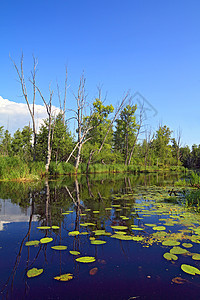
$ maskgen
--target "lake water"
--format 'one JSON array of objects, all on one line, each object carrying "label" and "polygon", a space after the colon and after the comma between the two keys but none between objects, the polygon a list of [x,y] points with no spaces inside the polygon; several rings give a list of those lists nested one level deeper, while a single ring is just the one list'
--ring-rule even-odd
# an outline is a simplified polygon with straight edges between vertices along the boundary
[{"label": "lake water", "polygon": [[[70,300],[101,299],[124,300],[141,299],[200,299],[200,275],[189,274],[183,270],[185,265],[191,266],[200,269],[200,233],[199,227],[200,217],[198,213],[181,205],[178,197],[171,203],[168,198],[168,191],[177,179],[178,175],[155,174],[135,176],[131,175],[118,174],[111,176],[107,175],[83,176],[77,178],[63,177],[53,181],[45,181],[33,184],[7,183],[0,182],[0,285],[2,299],[66,299]],[[34,268],[39,269],[40,275],[32,277],[30,271]],[[68,281],[61,281],[63,274],[72,274],[65,277]],[[61,250],[56,250],[53,246],[66,246]],[[87,258],[90,262],[82,262],[78,259]],[[28,245],[32,241],[36,241],[34,245]]]}]

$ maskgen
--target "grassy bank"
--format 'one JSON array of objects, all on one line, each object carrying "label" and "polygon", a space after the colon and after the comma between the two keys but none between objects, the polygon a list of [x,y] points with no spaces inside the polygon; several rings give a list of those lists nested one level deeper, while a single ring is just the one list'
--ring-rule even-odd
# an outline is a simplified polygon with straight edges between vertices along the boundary
[{"label": "grassy bank", "polygon": [[[29,180],[38,180],[45,175],[45,162],[33,162],[27,163],[23,161],[18,157],[14,157],[0,156],[0,180],[18,180],[22,181]],[[127,173],[125,172],[134,173],[146,172],[171,171],[183,171],[186,169],[183,167],[165,167],[159,168],[156,166],[147,166],[147,167],[140,165],[134,165],[126,166],[122,164],[91,164],[89,168],[89,174],[102,173],[107,173],[111,174],[116,173]],[[73,165],[69,163],[62,162],[58,164],[51,162],[49,170],[49,176],[68,175],[72,175],[76,173]],[[76,174],[87,174],[87,164],[81,164]]]}]

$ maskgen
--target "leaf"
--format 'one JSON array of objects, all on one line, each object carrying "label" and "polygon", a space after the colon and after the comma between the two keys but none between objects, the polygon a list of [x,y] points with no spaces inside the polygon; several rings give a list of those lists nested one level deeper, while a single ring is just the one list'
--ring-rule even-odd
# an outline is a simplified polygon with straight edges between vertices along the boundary
[{"label": "leaf", "polygon": [[177,256],[171,253],[167,253],[169,252],[165,253],[164,253],[163,257],[167,260],[176,260],[179,258]]},{"label": "leaf", "polygon": [[181,267],[182,270],[187,273],[191,275],[196,275],[196,274],[200,275],[200,270],[195,267],[185,264],[182,264]]},{"label": "leaf", "polygon": [[94,245],[101,245],[106,243],[106,241],[100,240],[95,240],[91,241],[91,244]]},{"label": "leaf", "polygon": [[183,243],[182,246],[186,248],[190,248],[194,246],[190,243]]},{"label": "leaf", "polygon": [[51,227],[49,226],[40,226],[36,228],[39,229],[44,230],[51,229]]},{"label": "leaf", "polygon": [[45,244],[43,243],[48,243],[53,241],[53,238],[50,238],[46,237],[41,239],[40,238],[40,243]]},{"label": "leaf", "polygon": [[180,242],[172,240],[165,240],[167,241],[163,241],[162,244],[164,246],[176,246],[180,245]]},{"label": "leaf", "polygon": [[111,226],[111,228],[119,230],[124,230],[128,228],[127,226]]},{"label": "leaf", "polygon": [[84,257],[80,257],[76,259],[76,261],[84,263],[90,263],[95,261],[96,260],[95,257],[86,256]]},{"label": "leaf", "polygon": [[51,248],[55,250],[66,250],[67,248],[67,246],[58,245],[56,246],[52,246]]},{"label": "leaf", "polygon": [[52,229],[59,229],[61,227],[57,226],[52,226]]},{"label": "leaf", "polygon": [[194,255],[193,253],[192,259],[195,260],[200,260],[200,254],[196,253]]},{"label": "leaf", "polygon": [[67,234],[70,236],[75,236],[80,234],[80,232],[78,231],[72,231]]},{"label": "leaf", "polygon": [[92,223],[80,223],[80,226],[86,226],[84,227],[89,226],[96,226],[96,224]]},{"label": "leaf", "polygon": [[135,230],[141,231],[145,229],[138,227],[133,227],[130,229]]},{"label": "leaf", "polygon": [[80,235],[88,235],[90,233],[86,232],[81,232]]},{"label": "leaf", "polygon": [[140,236],[135,236],[131,238],[135,241],[142,241],[144,238]]},{"label": "leaf", "polygon": [[79,255],[81,253],[77,251],[69,251],[70,254],[75,255]]},{"label": "leaf", "polygon": [[188,252],[189,251],[180,247],[173,247],[170,251],[170,253],[175,254],[184,254]]},{"label": "leaf", "polygon": [[187,280],[180,277],[176,277],[172,279],[172,282],[174,283],[181,284],[185,284],[183,283],[187,282]]},{"label": "leaf", "polygon": [[68,281],[72,279],[73,279],[73,274],[69,273],[65,274],[63,274],[59,276],[54,277],[54,279],[58,280],[59,281]]},{"label": "leaf", "polygon": [[43,271],[43,269],[31,268],[33,269],[28,270],[27,275],[30,279],[30,277],[35,277],[40,275]]},{"label": "leaf", "polygon": [[93,211],[94,214],[98,214],[100,212],[98,211]]},{"label": "leaf", "polygon": [[41,242],[37,240],[32,240],[34,241],[28,241],[24,244],[27,246],[35,246],[39,244]]},{"label": "leaf", "polygon": [[97,273],[98,269],[97,267],[92,269],[89,271],[89,274],[93,276]]},{"label": "leaf", "polygon": [[151,229],[156,230],[165,230],[167,228],[163,226],[156,226]]}]

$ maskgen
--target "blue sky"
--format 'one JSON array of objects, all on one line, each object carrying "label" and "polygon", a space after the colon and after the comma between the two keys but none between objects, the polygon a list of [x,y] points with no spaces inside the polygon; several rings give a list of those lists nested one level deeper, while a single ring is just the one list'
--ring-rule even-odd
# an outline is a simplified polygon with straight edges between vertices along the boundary
[{"label": "blue sky", "polygon": [[[72,107],[75,103],[72,92],[76,92],[80,76],[84,69],[88,99],[92,101],[97,95],[97,85],[103,84],[103,93],[107,93],[107,104],[111,103],[115,105],[122,97],[124,92],[130,89],[132,94],[138,91],[157,111],[157,116],[149,118],[148,122],[155,131],[160,123],[165,124],[175,131],[180,127],[182,131],[182,137],[183,145],[200,144],[199,126],[200,72],[200,20],[199,16],[200,2],[196,0],[189,1],[131,0],[103,0],[99,1],[83,0],[53,0],[18,1],[12,0],[0,0],[0,67],[0,97],[19,103],[25,101],[22,97],[16,74],[8,54],[18,63],[23,50],[24,55],[24,68],[26,79],[30,76],[30,71],[32,67],[32,53],[38,58],[37,82],[44,95],[48,97],[48,89],[50,81],[55,92],[54,105],[59,106],[56,94],[56,81],[58,81],[62,92],[64,84],[65,66],[68,66],[68,83],[70,87],[68,91],[67,106]],[[37,104],[43,104],[38,97]],[[0,118],[0,126],[4,125]]]}]

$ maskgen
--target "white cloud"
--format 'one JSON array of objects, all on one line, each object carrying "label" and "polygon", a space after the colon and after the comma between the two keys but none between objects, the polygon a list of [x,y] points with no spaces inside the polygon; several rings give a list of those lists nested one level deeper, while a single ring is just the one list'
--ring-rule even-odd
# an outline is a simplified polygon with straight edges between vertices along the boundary
[{"label": "white cloud", "polygon": [[[14,133],[18,128],[21,129],[25,126],[30,124],[30,125],[32,129],[32,122],[28,108],[26,103],[17,103],[13,101],[7,100],[9,99],[3,99],[0,95],[0,126],[4,126],[4,129],[8,129],[10,133]],[[36,126],[37,130],[38,130],[43,121],[42,122],[43,119],[47,118],[47,114],[45,106],[39,105],[35,105],[35,116]],[[54,106],[53,105],[52,110],[56,115],[59,111],[59,108],[58,108]],[[32,104],[31,107],[32,109]]]}]

